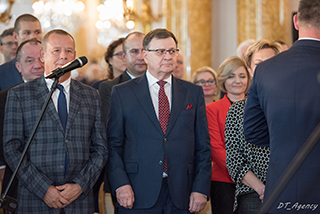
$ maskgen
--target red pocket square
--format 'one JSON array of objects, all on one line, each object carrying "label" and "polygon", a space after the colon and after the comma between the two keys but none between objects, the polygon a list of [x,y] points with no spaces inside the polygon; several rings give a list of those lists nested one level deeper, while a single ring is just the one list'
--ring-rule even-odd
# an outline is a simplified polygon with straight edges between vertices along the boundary
[{"label": "red pocket square", "polygon": [[193,108],[192,104],[188,104],[186,108],[186,110],[191,109]]}]

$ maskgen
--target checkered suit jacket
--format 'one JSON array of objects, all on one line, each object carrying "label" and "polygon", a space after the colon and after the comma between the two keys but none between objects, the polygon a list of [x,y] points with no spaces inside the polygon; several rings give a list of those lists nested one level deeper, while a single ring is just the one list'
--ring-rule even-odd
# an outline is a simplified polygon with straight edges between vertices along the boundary
[{"label": "checkered suit jacket", "polygon": [[[99,176],[105,164],[107,158],[106,137],[105,125],[101,122],[100,103],[100,99],[96,90],[72,79],[70,87],[70,101],[67,125],[65,134],[57,112],[51,99],[48,107],[25,159],[18,173],[19,182],[18,191],[18,213],[59,213],[60,211],[48,207],[43,200],[45,194],[50,185],[58,186],[67,183],[78,183],[84,192],[73,202],[65,208],[65,213],[92,213],[94,208],[92,188]],[[4,150],[5,158],[10,168],[14,169],[18,162],[22,151],[35,124],[35,122],[49,92],[43,76],[30,82],[18,86],[10,90],[8,94],[5,116],[4,135]],[[65,153],[66,149],[68,156],[68,165],[66,176],[64,176]]]}]

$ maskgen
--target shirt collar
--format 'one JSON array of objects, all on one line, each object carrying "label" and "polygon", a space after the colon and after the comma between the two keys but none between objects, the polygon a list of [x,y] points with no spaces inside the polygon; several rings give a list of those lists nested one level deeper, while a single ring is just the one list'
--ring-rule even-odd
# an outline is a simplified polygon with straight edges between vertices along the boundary
[{"label": "shirt collar", "polygon": [[127,73],[131,79],[135,79],[136,77],[131,74],[127,69],[126,71]]},{"label": "shirt collar", "polygon": [[[146,76],[148,81],[149,87],[155,84],[158,84],[156,83],[160,80],[154,77],[154,76],[150,74],[148,70],[146,72]],[[171,85],[172,83],[172,75],[170,75],[169,78],[165,79],[162,80],[165,81]]]},{"label": "shirt collar", "polygon": [[[61,83],[60,83],[64,88],[65,92],[68,93],[70,88],[71,78],[70,76],[68,79]],[[48,89],[50,90],[52,85],[54,81],[55,80],[49,79],[45,79]]]},{"label": "shirt collar", "polygon": [[309,40],[320,41],[319,39],[308,37],[303,37],[298,39],[299,40]]}]

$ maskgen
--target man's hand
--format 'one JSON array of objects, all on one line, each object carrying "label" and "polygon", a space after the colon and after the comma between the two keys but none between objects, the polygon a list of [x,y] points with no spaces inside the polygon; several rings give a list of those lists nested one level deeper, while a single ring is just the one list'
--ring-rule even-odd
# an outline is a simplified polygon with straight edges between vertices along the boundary
[{"label": "man's hand", "polygon": [[78,198],[82,192],[82,191],[81,187],[77,184],[72,184],[68,183],[70,184],[65,184],[61,186],[56,186],[56,188],[59,192],[60,191],[61,196],[69,202],[69,204]]},{"label": "man's hand", "polygon": [[50,207],[52,207],[56,209],[61,208],[63,208],[69,204],[69,203],[66,199],[61,196],[60,191],[57,190],[54,186],[50,186],[47,191],[43,199],[44,202]]},{"label": "man's hand", "polygon": [[131,186],[129,185],[126,185],[119,187],[116,192],[116,195],[118,203],[125,208],[130,209],[133,207],[133,204],[135,200],[134,198],[134,194]]},{"label": "man's hand", "polygon": [[207,201],[207,197],[203,194],[196,192],[192,192],[190,196],[190,199],[189,210],[191,213],[198,212],[199,212],[205,208]]}]

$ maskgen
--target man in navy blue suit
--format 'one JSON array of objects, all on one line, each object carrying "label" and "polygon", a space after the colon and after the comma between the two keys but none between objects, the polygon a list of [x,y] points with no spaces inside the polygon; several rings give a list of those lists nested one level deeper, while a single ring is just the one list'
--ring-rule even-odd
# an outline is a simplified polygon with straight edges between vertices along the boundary
[{"label": "man in navy blue suit", "polygon": [[[13,35],[14,39],[18,42],[18,46],[24,41],[34,38],[35,38],[40,41],[41,41],[42,37],[42,32],[40,23],[38,19],[34,16],[30,14],[23,14],[17,18],[14,24],[14,30]],[[0,91],[11,87],[23,82],[21,75],[15,66],[17,61],[15,57],[14,59],[0,66]]]},{"label": "man in navy blue suit", "polygon": [[[290,49],[258,65],[249,91],[245,109],[244,124],[244,132],[246,140],[250,143],[262,146],[270,146],[270,160],[267,177],[264,201],[268,200],[279,178],[320,121],[320,33],[320,0],[300,0],[298,14],[294,16],[294,24],[296,29],[299,30],[299,40],[295,42]],[[320,140],[291,179],[268,211],[268,213],[319,213],[320,195],[320,187],[319,183],[320,171],[319,165],[320,159]]]},{"label": "man in navy blue suit", "polygon": [[144,59],[147,64],[147,70],[144,75],[120,85],[114,86],[111,96],[110,116],[108,124],[109,168],[109,176],[111,187],[117,198],[120,213],[190,213],[201,211],[205,206],[209,197],[211,173],[210,146],[203,92],[201,88],[193,84],[176,78],[171,75],[176,65],[177,50],[177,40],[171,32],[165,29],[155,29],[147,34],[143,40],[144,54]]},{"label": "man in navy blue suit", "polygon": [[8,62],[15,58],[18,46],[18,43],[14,40],[13,35],[14,28],[10,28],[8,29],[3,31],[3,32],[0,36],[0,41],[1,45],[0,49],[2,54],[4,58],[4,62],[2,63]]}]

